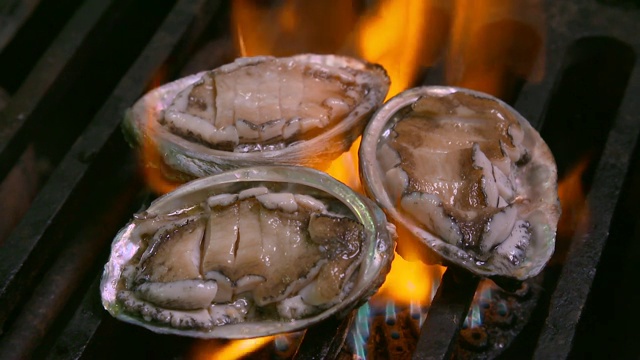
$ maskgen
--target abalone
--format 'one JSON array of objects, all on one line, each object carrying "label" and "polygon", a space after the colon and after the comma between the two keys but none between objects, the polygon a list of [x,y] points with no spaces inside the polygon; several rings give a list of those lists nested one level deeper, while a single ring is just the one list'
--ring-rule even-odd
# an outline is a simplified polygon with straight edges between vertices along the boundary
[{"label": "abalone", "polygon": [[156,148],[168,170],[166,176],[180,179],[184,173],[192,178],[214,174],[225,170],[258,165],[302,165],[323,170],[337,157],[350,148],[353,141],[358,137],[372,114],[384,101],[391,81],[381,66],[344,56],[304,54],[290,57],[278,58],[265,56],[240,58],[229,64],[173,81],[148,92],[127,111],[123,125],[133,144],[138,145],[146,143]]},{"label": "abalone", "polygon": [[553,253],[560,210],[557,191],[557,171],[553,155],[536,130],[511,107],[498,99],[483,93],[461,88],[434,86],[410,89],[391,99],[376,113],[366,129],[360,149],[361,178],[368,194],[377,201],[401,230],[410,234],[407,239],[399,238],[399,248],[405,242],[414,241],[422,246],[424,261],[453,263],[480,275],[526,279],[539,273]]},{"label": "abalone", "polygon": [[237,169],[190,182],[154,201],[146,211],[139,214],[117,234],[100,284],[103,306],[115,317],[159,332],[206,338],[241,338],[262,336],[301,329],[332,315],[342,316],[369,298],[383,282],[393,257],[393,235],[381,210],[372,202],[326,174],[308,168],[271,166]]}]

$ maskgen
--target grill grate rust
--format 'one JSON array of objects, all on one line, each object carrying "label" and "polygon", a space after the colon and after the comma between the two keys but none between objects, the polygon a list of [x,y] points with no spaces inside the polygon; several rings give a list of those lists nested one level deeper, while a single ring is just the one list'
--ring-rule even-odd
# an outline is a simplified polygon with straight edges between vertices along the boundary
[{"label": "grill grate rust", "polygon": [[[101,307],[97,286],[110,241],[117,230],[143,202],[143,187],[135,171],[135,160],[118,129],[123,112],[149,87],[159,72],[176,76],[199,41],[221,27],[229,9],[225,2],[201,0],[158,1],[152,10],[123,0],[102,1],[91,0],[67,3],[68,9],[59,14],[64,25],[43,53],[34,54],[32,69],[13,85],[0,83],[13,94],[0,116],[0,179],[5,179],[30,145],[49,164],[35,198],[7,239],[0,240],[0,358],[111,358],[138,344],[156,344],[154,348],[139,346],[127,356],[173,358],[186,356],[192,340],[153,334],[113,320]],[[579,327],[592,292],[594,280],[621,195],[640,129],[639,113],[640,75],[635,69],[640,42],[637,36],[639,10],[635,7],[610,6],[611,2],[584,0],[562,3],[546,0],[547,21],[546,71],[540,82],[524,84],[513,105],[541,131],[557,158],[561,176],[586,153],[591,155],[587,182],[587,213],[578,215],[576,231],[569,240],[564,263],[553,264],[544,272],[543,293],[536,314],[522,334],[535,337],[537,344],[527,345],[516,339],[504,357],[516,354],[534,358],[566,358],[581,352]],[[466,273],[448,269],[427,317],[413,358],[420,359],[450,359],[459,332],[479,280]],[[331,319],[308,330],[295,358],[299,359],[335,357],[340,351],[350,320]],[[23,34],[35,24],[20,18]],[[40,0],[38,7],[50,6],[52,1]],[[139,25],[137,19],[144,14],[146,26]],[[106,65],[112,66],[106,75],[99,75]],[[429,84],[437,82],[432,75],[425,80]]]}]

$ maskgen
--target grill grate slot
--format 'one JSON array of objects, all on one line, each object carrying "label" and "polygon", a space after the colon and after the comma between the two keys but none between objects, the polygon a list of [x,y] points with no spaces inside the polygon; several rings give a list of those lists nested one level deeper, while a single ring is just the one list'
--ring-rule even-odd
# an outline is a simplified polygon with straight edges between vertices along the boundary
[{"label": "grill grate slot", "polygon": [[0,87],[14,94],[40,58],[63,28],[65,24],[81,4],[81,0],[9,0],[0,5],[0,15],[4,21],[0,31],[0,69],[11,69],[11,71],[0,72]]}]

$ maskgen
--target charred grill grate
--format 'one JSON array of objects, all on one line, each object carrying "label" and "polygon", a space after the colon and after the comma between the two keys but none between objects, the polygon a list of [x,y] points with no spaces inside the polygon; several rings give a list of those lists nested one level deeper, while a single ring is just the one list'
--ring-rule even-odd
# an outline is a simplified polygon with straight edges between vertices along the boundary
[{"label": "charred grill grate", "polygon": [[[195,49],[198,41],[224,28],[229,4],[212,0],[157,0],[151,8],[125,0],[101,0],[71,1],[33,0],[0,5],[0,13],[7,25],[0,29],[0,85],[11,94],[0,116],[0,180],[11,195],[1,193],[5,219],[14,216],[20,222],[0,224],[8,235],[0,244],[0,358],[108,358],[124,353],[138,357],[179,357],[187,355],[192,340],[158,335],[114,321],[101,307],[97,286],[112,236],[141,204],[142,185],[136,175],[134,157],[118,129],[122,114],[152,83],[159,73],[175,75]],[[590,163],[583,177],[588,207],[576,216],[577,230],[567,240],[568,252],[544,271],[542,295],[531,321],[504,353],[503,357],[564,358],[583,355],[594,349],[592,332],[582,330],[600,319],[606,298],[593,284],[624,283],[624,274],[610,275],[618,266],[615,262],[636,258],[605,247],[606,242],[638,251],[626,238],[639,238],[632,224],[640,212],[633,204],[640,197],[634,190],[637,135],[640,129],[640,73],[636,70],[640,11],[633,1],[589,1],[557,2],[546,0],[547,32],[545,76],[540,82],[524,84],[513,105],[539,129],[556,155],[561,178],[585,155]],[[450,358],[479,279],[449,268],[430,309],[413,356],[417,360]],[[296,358],[325,358],[338,354],[349,323],[331,319],[308,330]],[[51,18],[49,36],[41,36],[43,19]],[[27,195],[19,201],[12,200],[22,192]],[[605,334],[606,326],[594,333]],[[610,340],[606,344],[625,344]]]}]

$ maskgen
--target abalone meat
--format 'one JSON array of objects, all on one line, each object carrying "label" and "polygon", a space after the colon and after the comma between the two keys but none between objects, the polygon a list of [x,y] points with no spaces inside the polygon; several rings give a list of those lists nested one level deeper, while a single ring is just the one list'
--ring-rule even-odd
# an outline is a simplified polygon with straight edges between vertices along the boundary
[{"label": "abalone meat", "polygon": [[127,111],[123,126],[134,144],[146,142],[157,148],[168,168],[193,177],[200,177],[235,168],[259,165],[303,165],[323,170],[336,158],[350,147],[352,143],[361,133],[371,115],[384,101],[390,82],[385,70],[380,66],[344,56],[304,54],[285,58],[278,58],[265,56],[241,58],[219,68],[185,77],[159,87],[146,94]]},{"label": "abalone meat", "polygon": [[512,108],[500,100],[486,94],[461,88],[433,86],[410,89],[391,99],[376,113],[366,129],[360,149],[361,176],[367,193],[379,203],[402,232],[410,233],[409,239],[398,238],[400,249],[404,241],[415,241],[428,250],[423,253],[426,262],[437,262],[443,259],[468,269],[479,275],[525,279],[537,274],[545,265],[554,251],[555,237],[560,210],[557,192],[557,169],[551,152],[536,130]]},{"label": "abalone meat", "polygon": [[343,315],[368,299],[383,282],[393,257],[393,240],[383,212],[372,202],[326,174],[309,168],[273,166],[237,169],[193,181],[155,200],[146,211],[136,215],[117,235],[100,284],[103,306],[116,318],[159,332],[206,338],[248,338],[302,329],[331,315]]}]

